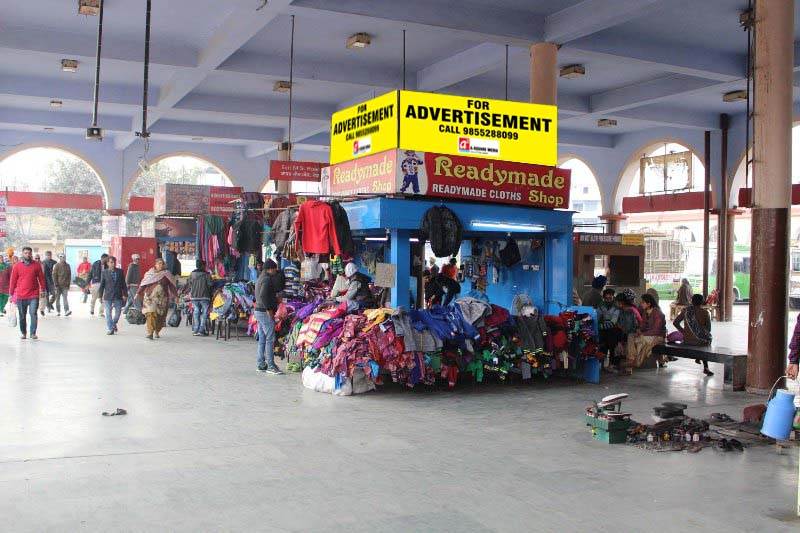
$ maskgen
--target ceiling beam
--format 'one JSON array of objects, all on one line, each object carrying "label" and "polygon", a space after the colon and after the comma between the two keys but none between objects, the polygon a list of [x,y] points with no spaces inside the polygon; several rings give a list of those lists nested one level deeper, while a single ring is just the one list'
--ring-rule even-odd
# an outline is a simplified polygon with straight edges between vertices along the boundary
[{"label": "ceiling beam", "polygon": [[547,16],[545,20],[544,41],[563,44],[598,32],[619,25],[643,15],[649,10],[664,2],[664,0],[584,0],[578,3]]},{"label": "ceiling beam", "polygon": [[[265,27],[290,5],[292,0],[272,0],[262,9],[257,11],[251,6],[247,8],[241,7],[236,8],[225,18],[209,40],[206,47],[198,54],[197,68],[188,71],[176,72],[162,89],[155,109],[148,116],[146,127],[150,127],[162,117],[166,109],[170,109],[200,84],[206,77]],[[130,145],[136,138],[131,132],[115,144],[123,149]]]},{"label": "ceiling beam", "polygon": [[657,105],[643,107],[615,112],[611,117],[616,118],[621,122],[627,119],[631,119],[640,122],[644,122],[653,127],[661,126],[674,127],[685,129],[692,129],[714,131],[719,129],[719,113],[689,111],[675,106]]},{"label": "ceiling beam", "polygon": [[398,23],[408,30],[411,37],[414,32],[441,32],[445,29],[450,37],[480,42],[525,45],[542,40],[545,18],[526,11],[519,11],[499,8],[489,2],[471,4],[466,8],[463,2],[455,0],[405,0],[401,2],[394,0],[338,0],[334,2],[327,0],[295,0],[287,12],[303,17],[330,20],[331,14],[335,13],[368,30],[376,25],[385,26],[388,20],[399,31]]},{"label": "ceiling beam", "polygon": [[492,43],[483,43],[439,61],[417,72],[416,77],[417,89],[421,91],[434,92],[491,71],[504,64],[506,50],[503,45]]},{"label": "ceiling beam", "polygon": [[574,146],[613,149],[615,135],[576,131],[559,131],[558,142],[558,146]]},{"label": "ceiling beam", "polygon": [[598,114],[611,113],[657,102],[661,100],[706,89],[719,84],[711,80],[676,74],[595,94],[589,97],[590,114]]}]

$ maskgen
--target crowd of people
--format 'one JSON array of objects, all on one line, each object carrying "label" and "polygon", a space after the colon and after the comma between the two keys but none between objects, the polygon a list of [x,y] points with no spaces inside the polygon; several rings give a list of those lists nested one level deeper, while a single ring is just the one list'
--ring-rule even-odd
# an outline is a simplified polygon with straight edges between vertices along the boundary
[{"label": "crowd of people", "polygon": [[[666,317],[660,307],[658,293],[653,289],[649,289],[638,298],[630,288],[617,293],[613,288],[606,288],[607,278],[601,275],[593,279],[591,288],[580,297],[583,305],[594,307],[597,311],[601,351],[608,354],[610,361],[609,370],[630,374],[650,357],[655,346],[667,342],[698,346],[709,346],[712,341],[710,314],[705,307],[705,298],[700,294],[692,295],[673,322],[676,331],[667,335]],[[691,289],[686,279],[681,287],[681,297],[685,299],[685,293],[691,294]],[[706,361],[702,361],[704,374],[713,376]],[[668,363],[667,357],[660,357],[656,364],[663,367]]]}]

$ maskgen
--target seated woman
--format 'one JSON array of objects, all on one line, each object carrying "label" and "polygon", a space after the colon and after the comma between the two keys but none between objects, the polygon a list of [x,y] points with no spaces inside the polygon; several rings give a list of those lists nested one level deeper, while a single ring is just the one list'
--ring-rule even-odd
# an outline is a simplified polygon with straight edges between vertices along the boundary
[{"label": "seated woman", "polygon": [[[632,368],[638,368],[650,356],[655,345],[663,344],[666,334],[666,319],[652,295],[646,293],[641,296],[642,325],[639,332],[629,337],[628,343],[627,366],[628,373],[632,372]],[[661,361],[659,366],[665,366],[666,362]]]},{"label": "seated woman", "polygon": [[[712,343],[711,326],[711,318],[709,312],[703,308],[705,301],[701,294],[694,294],[691,298],[691,305],[683,309],[673,322],[674,326],[682,336],[682,343],[687,345],[696,346],[708,346]],[[704,369],[703,373],[712,377],[714,373],[709,370],[708,361],[702,361]],[[699,364],[700,360],[694,361]]]},{"label": "seated woman", "polygon": [[637,308],[633,305],[635,300],[635,295],[631,289],[626,289],[622,292],[615,295],[615,302],[619,310],[617,321],[617,327],[619,331],[618,341],[624,352],[624,357],[621,356],[622,361],[619,361],[620,370],[624,370],[627,363],[627,355],[629,343],[640,327],[642,322],[641,316]]}]

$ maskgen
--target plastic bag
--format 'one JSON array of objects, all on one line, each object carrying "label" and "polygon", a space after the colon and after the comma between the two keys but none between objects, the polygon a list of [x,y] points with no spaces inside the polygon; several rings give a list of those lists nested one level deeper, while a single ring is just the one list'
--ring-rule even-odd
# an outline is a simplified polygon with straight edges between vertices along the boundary
[{"label": "plastic bag", "polygon": [[17,306],[10,302],[6,305],[5,309],[7,320],[7,325],[12,328],[16,328],[18,324],[17,311]]},{"label": "plastic bag", "polygon": [[322,273],[322,268],[319,263],[319,259],[317,255],[308,257],[301,262],[301,279],[304,281],[312,281],[319,280]]}]

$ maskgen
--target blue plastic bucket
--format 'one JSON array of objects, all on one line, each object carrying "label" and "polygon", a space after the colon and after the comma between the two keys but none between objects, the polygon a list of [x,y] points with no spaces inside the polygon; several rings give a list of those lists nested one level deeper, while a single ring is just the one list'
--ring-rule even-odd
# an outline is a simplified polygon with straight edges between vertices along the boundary
[{"label": "blue plastic bucket", "polygon": [[761,429],[761,433],[769,437],[779,440],[787,440],[791,434],[793,419],[795,414],[794,395],[783,389],[780,389],[775,392],[775,396],[769,400]]},{"label": "blue plastic bucket", "polygon": [[600,382],[600,378],[601,362],[597,358],[591,357],[586,360],[584,364],[584,378],[586,382],[597,384]]}]

